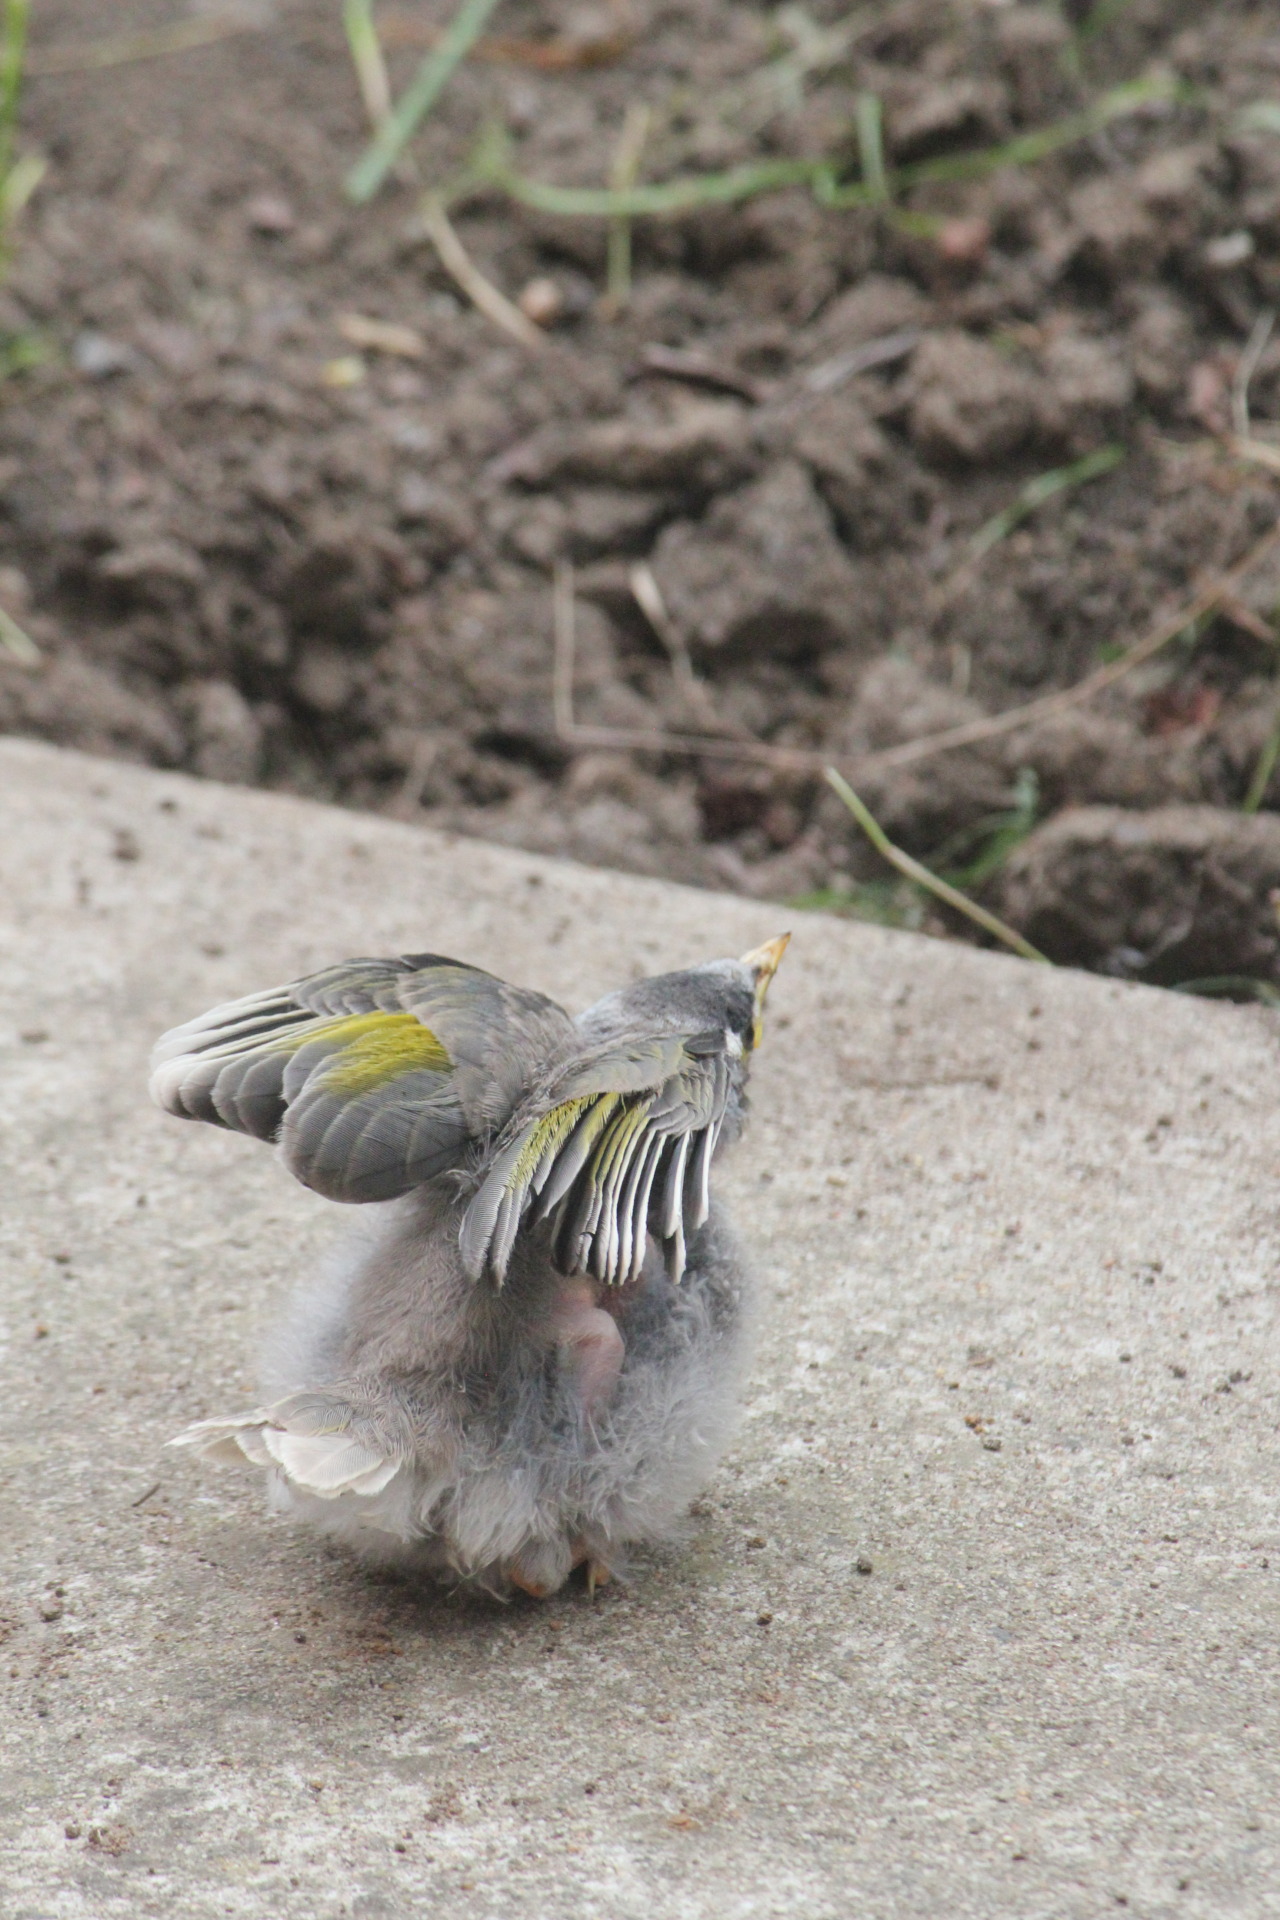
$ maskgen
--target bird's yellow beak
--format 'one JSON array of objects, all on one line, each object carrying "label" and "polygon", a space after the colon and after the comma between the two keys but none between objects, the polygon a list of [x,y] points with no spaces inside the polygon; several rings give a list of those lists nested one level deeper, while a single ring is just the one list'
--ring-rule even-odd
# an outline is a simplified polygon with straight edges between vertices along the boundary
[{"label": "bird's yellow beak", "polygon": [[764,1003],[769,985],[779,965],[791,937],[789,931],[742,956],[741,963],[751,971],[755,980],[752,1040],[753,1049],[761,1045]]}]

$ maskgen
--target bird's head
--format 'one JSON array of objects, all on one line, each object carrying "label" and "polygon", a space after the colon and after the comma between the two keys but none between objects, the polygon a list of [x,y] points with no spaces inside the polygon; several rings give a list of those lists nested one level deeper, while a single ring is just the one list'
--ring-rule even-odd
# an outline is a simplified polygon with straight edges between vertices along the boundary
[{"label": "bird's head", "polygon": [[688,979],[715,983],[714,991],[723,1017],[718,1023],[724,1026],[729,1053],[745,1060],[760,1045],[763,1033],[763,1010],[768,989],[791,937],[786,933],[749,952],[737,960],[718,960],[692,970]]},{"label": "bird's head", "polygon": [[656,1039],[673,1034],[723,1034],[729,1059],[741,1062],[744,1076],[747,1059],[762,1040],[764,998],[791,936],[788,932],[737,959],[719,959],[681,971],[652,977],[606,997],[581,1016],[577,1024],[594,1038],[633,1035]]}]

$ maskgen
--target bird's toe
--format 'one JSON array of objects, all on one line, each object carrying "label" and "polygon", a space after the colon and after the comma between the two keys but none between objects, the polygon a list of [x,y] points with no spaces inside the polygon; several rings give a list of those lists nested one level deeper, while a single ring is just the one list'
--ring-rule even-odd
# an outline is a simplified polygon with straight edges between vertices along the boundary
[{"label": "bird's toe", "polygon": [[579,1567],[585,1568],[585,1580],[588,1596],[593,1598],[597,1588],[609,1583],[615,1576],[613,1567],[595,1552],[585,1539],[580,1537],[572,1544],[572,1566],[575,1570]]},{"label": "bird's toe", "polygon": [[593,1598],[598,1587],[609,1583],[613,1576],[612,1569],[604,1562],[594,1558],[588,1558],[586,1565],[586,1585],[589,1598]]},{"label": "bird's toe", "polygon": [[507,1576],[512,1586],[534,1599],[541,1600],[549,1597],[554,1588],[529,1577],[516,1565],[507,1570]]}]

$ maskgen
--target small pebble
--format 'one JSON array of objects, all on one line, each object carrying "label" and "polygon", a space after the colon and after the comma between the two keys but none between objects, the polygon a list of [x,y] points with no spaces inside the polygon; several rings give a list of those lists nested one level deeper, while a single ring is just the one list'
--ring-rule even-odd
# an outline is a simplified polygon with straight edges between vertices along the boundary
[{"label": "small pebble", "polygon": [[138,357],[132,348],[125,343],[94,331],[86,331],[79,334],[73,342],[70,355],[73,367],[80,373],[91,379],[101,379],[135,370],[138,364]]},{"label": "small pebble", "polygon": [[990,224],[982,217],[956,217],[945,221],[938,232],[936,242],[939,255],[945,260],[959,264],[979,263],[985,256],[991,243],[992,235]]},{"label": "small pebble", "polygon": [[1204,249],[1204,259],[1209,266],[1221,270],[1226,270],[1242,264],[1254,255],[1255,243],[1252,235],[1248,230],[1240,229],[1219,237],[1209,242]]},{"label": "small pebble", "polygon": [[249,225],[257,232],[266,235],[280,236],[292,232],[296,224],[296,216],[292,207],[282,196],[268,192],[254,196],[246,204],[245,210]]},{"label": "small pebble", "polygon": [[332,388],[349,388],[360,384],[366,376],[366,365],[360,355],[353,354],[339,357],[326,362],[321,371],[321,383]]},{"label": "small pebble", "polygon": [[517,303],[523,314],[536,325],[546,328],[553,325],[562,317],[565,306],[564,294],[554,280],[546,277],[538,277],[528,282],[520,292]]}]

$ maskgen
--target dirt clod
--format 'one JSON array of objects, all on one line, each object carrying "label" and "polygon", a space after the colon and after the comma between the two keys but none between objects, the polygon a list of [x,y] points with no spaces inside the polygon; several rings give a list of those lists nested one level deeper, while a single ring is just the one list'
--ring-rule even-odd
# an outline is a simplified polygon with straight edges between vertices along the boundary
[{"label": "dirt clod", "polygon": [[1159,984],[1216,975],[1250,975],[1280,984],[1280,929],[1272,896],[1280,881],[1280,821],[1274,816],[1245,817],[1208,807],[1172,806],[1143,812],[1099,807],[1077,808],[1035,830],[1011,858],[1002,879],[1001,902],[1012,922],[1053,958]]},{"label": "dirt clod", "polygon": [[965,331],[947,330],[928,336],[918,349],[913,366],[913,400],[910,419],[911,438],[925,459],[941,464],[960,462],[987,466],[1021,450],[1035,434],[1039,423],[1036,383],[1030,370]]},{"label": "dirt clod", "polygon": [[[0,418],[0,610],[0,728],[236,783],[263,783],[571,856],[748,892],[849,900],[886,873],[819,780],[768,765],[567,745],[552,709],[551,571],[577,567],[576,717],[598,728],[729,733],[837,759],[899,842],[954,875],[966,871],[1054,956],[1160,981],[1276,970],[1270,839],[1280,795],[1272,754],[1280,566],[1261,567],[1231,601],[1101,698],[1002,738],[888,769],[867,756],[1073,685],[1235,560],[1277,519],[1280,476],[1236,445],[1242,423],[1264,448],[1280,437],[1280,341],[1264,320],[1280,303],[1280,141],[1251,115],[1278,44],[1256,8],[1226,0],[1187,29],[1162,8],[906,6],[858,25],[845,48],[784,87],[772,59],[808,54],[839,11],[819,6],[807,27],[771,6],[634,2],[625,42],[601,12],[589,64],[462,63],[414,150],[424,178],[455,178],[481,126],[503,122],[519,172],[563,187],[607,181],[629,107],[650,108],[642,181],[826,155],[846,183],[874,153],[867,101],[879,100],[888,204],[832,207],[803,186],[631,222],[629,292],[609,278],[609,225],[525,207],[495,191],[459,201],[450,216],[473,265],[544,332],[534,353],[475,311],[435,257],[407,174],[357,210],[340,183],[367,135],[339,15],[331,0],[284,0],[261,29],[156,60],[30,78],[22,140],[49,161],[0,292],[0,346],[35,340],[37,364],[7,378]],[[975,166],[978,150],[1042,134],[1130,81],[1184,81],[1185,92],[1013,164]],[[506,0],[501,31],[520,45],[576,45],[586,28],[555,0]],[[97,35],[84,0],[45,0],[33,39],[62,47]],[[1104,478],[1045,489],[1045,474],[1113,442],[1125,456]],[[634,564],[649,564],[672,625],[653,624],[632,591]],[[143,0],[119,0],[112,32],[151,31]],[[387,31],[395,91],[422,53]]]}]

